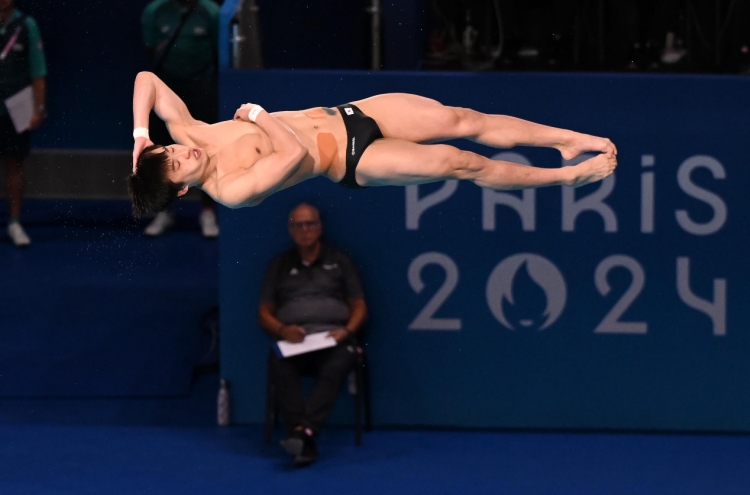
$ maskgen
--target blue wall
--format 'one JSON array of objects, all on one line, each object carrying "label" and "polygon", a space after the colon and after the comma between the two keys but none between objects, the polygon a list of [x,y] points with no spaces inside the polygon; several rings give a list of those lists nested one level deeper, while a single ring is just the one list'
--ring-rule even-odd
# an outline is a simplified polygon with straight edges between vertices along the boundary
[{"label": "blue wall", "polygon": [[[352,192],[320,178],[275,195],[254,209],[222,210],[220,294],[222,313],[222,374],[234,384],[236,421],[261,422],[267,340],[254,322],[259,286],[267,261],[288,244],[284,227],[285,213],[300,200],[317,202],[323,211],[326,234],[335,244],[350,253],[360,268],[372,314],[368,332],[374,424],[504,427],[750,430],[750,342],[747,298],[750,293],[750,263],[743,251],[748,242],[746,139],[750,116],[744,103],[750,82],[742,78],[531,74],[434,74],[269,71],[222,73],[222,103],[227,112],[246,101],[258,102],[271,111],[337,104],[378,93],[399,91],[415,93],[486,112],[502,113],[612,138],[618,147],[620,165],[614,178],[576,190],[556,187],[499,196],[468,183],[403,188],[391,187]],[[553,150],[519,148],[506,158],[554,168],[562,163]],[[448,295],[433,315],[437,322],[417,318],[442,286]],[[419,200],[443,187],[445,200],[419,214]],[[508,203],[525,198],[526,224]],[[466,143],[460,146],[492,156],[500,151]],[[586,196],[596,210],[573,215]]]},{"label": "blue wall", "polygon": [[[182,395],[190,392],[193,369],[208,349],[200,323],[202,316],[218,301],[218,245],[201,237],[195,220],[201,207],[196,201],[175,204],[177,226],[162,238],[154,239],[143,235],[144,222],[133,222],[130,201],[36,200],[25,205],[24,221],[34,242],[30,248],[22,251],[6,241],[0,243],[0,326],[3,335],[0,350],[0,397],[132,397]],[[0,217],[5,218],[5,210],[1,205]]]}]

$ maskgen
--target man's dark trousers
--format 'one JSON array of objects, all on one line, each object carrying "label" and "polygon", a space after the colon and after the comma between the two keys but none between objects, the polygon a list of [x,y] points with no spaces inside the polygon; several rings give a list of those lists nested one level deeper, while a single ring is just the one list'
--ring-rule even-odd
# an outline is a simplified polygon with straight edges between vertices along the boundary
[{"label": "man's dark trousers", "polygon": [[[274,354],[271,357],[271,371],[280,410],[289,433],[298,425],[311,429],[316,435],[321,429],[333,409],[343,379],[354,366],[357,351],[356,344],[349,338],[334,347],[286,358],[281,358]],[[305,400],[301,385],[301,376],[316,376],[316,383],[309,397]]]}]

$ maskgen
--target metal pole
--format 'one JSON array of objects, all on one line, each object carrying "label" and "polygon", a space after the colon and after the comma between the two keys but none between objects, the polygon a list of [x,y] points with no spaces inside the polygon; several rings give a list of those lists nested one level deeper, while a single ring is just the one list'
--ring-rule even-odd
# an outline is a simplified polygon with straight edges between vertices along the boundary
[{"label": "metal pole", "polygon": [[721,53],[720,49],[721,41],[720,35],[721,27],[721,4],[720,0],[715,0],[714,4],[715,6],[715,25],[714,48],[714,62],[715,68],[718,68],[721,62]]},{"label": "metal pole", "polygon": [[380,0],[372,0],[371,6],[366,9],[371,15],[371,27],[372,31],[371,36],[372,41],[371,52],[371,68],[374,70],[380,70],[382,66],[382,61],[381,46],[382,42],[381,37],[381,9]]},{"label": "metal pole", "polygon": [[598,44],[598,48],[599,62],[600,68],[604,66],[605,55],[604,50],[604,0],[599,0],[598,5]]},{"label": "metal pole", "polygon": [[579,64],[580,50],[580,41],[581,19],[583,12],[584,7],[580,5],[579,1],[575,8],[576,9],[574,21],[574,31],[573,54],[573,63],[574,67],[578,68]]},{"label": "metal pole", "polygon": [[255,0],[242,0],[238,6],[236,16],[237,20],[234,39],[235,46],[234,63],[235,68],[258,69],[263,67],[262,49],[259,17],[258,13],[259,9]]}]

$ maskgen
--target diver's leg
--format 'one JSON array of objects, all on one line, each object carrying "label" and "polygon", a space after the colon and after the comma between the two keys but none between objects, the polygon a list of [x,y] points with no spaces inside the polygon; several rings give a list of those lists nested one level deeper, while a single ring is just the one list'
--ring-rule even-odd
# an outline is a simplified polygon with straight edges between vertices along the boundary
[{"label": "diver's leg", "polygon": [[540,168],[491,159],[444,144],[424,145],[402,140],[385,138],[377,140],[370,145],[364,153],[356,169],[356,179],[359,184],[365,186],[404,185],[426,183],[449,179],[470,180],[480,186],[495,189],[518,189],[558,185],[579,186],[600,180],[611,174],[618,163],[613,153],[603,153],[574,166],[558,168]]},{"label": "diver's leg", "polygon": [[419,143],[433,142],[457,138],[466,138],[490,146],[502,148],[509,148],[519,145],[557,148],[565,159],[571,159],[586,151],[595,151],[616,154],[616,148],[609,139],[583,134],[568,130],[538,124],[510,116],[485,114],[468,108],[446,106],[432,99],[410,94],[394,93],[380,95],[354,102],[356,106],[377,122],[384,136]]}]

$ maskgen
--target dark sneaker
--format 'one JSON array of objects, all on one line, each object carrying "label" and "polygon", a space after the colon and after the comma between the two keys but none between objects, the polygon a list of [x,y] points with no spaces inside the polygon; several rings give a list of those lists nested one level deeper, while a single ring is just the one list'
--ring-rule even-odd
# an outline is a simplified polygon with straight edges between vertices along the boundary
[{"label": "dark sneaker", "polygon": [[302,453],[304,445],[304,441],[307,436],[303,431],[293,431],[287,438],[281,440],[280,444],[289,455],[296,456],[300,455]]},{"label": "dark sneaker", "polygon": [[315,443],[312,437],[306,435],[306,437],[304,440],[302,449],[300,454],[296,455],[293,462],[295,467],[304,467],[309,465],[313,463],[317,460],[318,455]]}]

